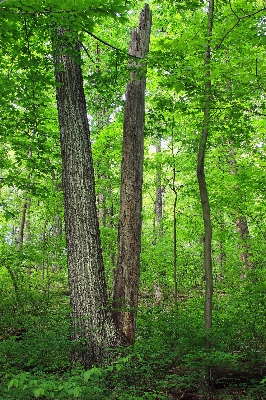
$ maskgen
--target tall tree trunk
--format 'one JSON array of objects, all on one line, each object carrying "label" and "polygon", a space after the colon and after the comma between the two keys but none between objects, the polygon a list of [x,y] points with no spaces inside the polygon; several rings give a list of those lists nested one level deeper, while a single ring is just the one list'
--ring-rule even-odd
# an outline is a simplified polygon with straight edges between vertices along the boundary
[{"label": "tall tree trunk", "polygon": [[17,245],[18,250],[21,250],[23,244],[24,238],[24,230],[26,221],[26,217],[28,202],[26,199],[23,201],[22,208],[22,212],[21,217],[20,224],[18,232]]},{"label": "tall tree trunk", "polygon": [[[203,215],[204,227],[204,262],[206,286],[205,290],[204,319],[205,327],[208,331],[212,326],[212,309],[213,287],[212,258],[212,228],[210,212],[210,207],[207,187],[204,166],[205,168],[205,155],[208,136],[209,132],[211,101],[211,70],[210,66],[211,60],[211,43],[213,23],[214,7],[214,0],[209,0],[208,11],[207,45],[204,58],[205,74],[205,88],[204,93],[205,97],[204,104],[204,115],[203,124],[200,141],[198,155],[197,174]],[[207,365],[206,372],[206,381],[210,386],[211,372],[211,367]],[[207,334],[206,348],[210,350],[211,344],[210,339]]]},{"label": "tall tree trunk", "polygon": [[[114,281],[116,262],[116,251],[117,249],[112,247],[111,249],[110,256],[110,260],[112,268],[112,281],[114,285]],[[116,228],[116,224],[115,224],[113,219],[114,213],[114,206],[112,202],[110,206],[108,209],[109,219],[109,223],[108,225],[110,229],[114,229]],[[110,187],[108,190],[110,199],[112,196],[112,190]]]},{"label": "tall tree trunk", "polygon": [[[157,241],[162,235],[163,231],[162,227],[163,207],[163,190],[161,176],[161,161],[156,164],[156,186],[154,210],[155,215],[154,222],[154,237],[153,244],[155,245]],[[162,291],[160,285],[159,273],[157,271],[153,289],[153,297],[156,304],[159,305],[163,302],[163,296]],[[161,139],[159,136],[157,140],[156,151],[156,155],[159,156],[161,155]]]},{"label": "tall tree trunk", "polygon": [[[163,192],[161,176],[161,165],[158,165],[160,166],[156,168],[156,188],[155,211],[155,227],[158,226],[159,234],[160,236],[161,230],[161,222],[163,215]],[[156,147],[156,155],[160,155],[161,153],[161,139],[159,136],[158,141]]]},{"label": "tall tree trunk", "polygon": [[[96,198],[97,204],[97,212],[99,223],[101,227],[106,227],[107,214],[106,205],[106,196],[102,190],[101,188],[100,191]],[[100,180],[104,178],[104,176],[99,176],[98,180],[99,179]]]},{"label": "tall tree trunk", "polygon": [[204,261],[206,285],[205,297],[204,314],[205,328],[208,329],[212,327],[212,305],[213,287],[212,264],[212,250],[211,246],[212,238],[212,229],[210,213],[210,207],[208,194],[204,169],[205,163],[205,154],[209,130],[211,102],[211,79],[210,72],[211,50],[210,45],[212,34],[214,7],[214,0],[209,0],[208,13],[207,47],[205,53],[204,61],[205,69],[205,93],[204,116],[203,125],[199,147],[198,156],[197,173],[204,223]]},{"label": "tall tree trunk", "polygon": [[[132,59],[130,69],[133,71],[131,75],[131,82],[127,85],[124,118],[123,145],[122,160],[122,178],[120,196],[120,213],[119,228],[118,251],[118,260],[114,286],[113,316],[116,326],[120,329],[132,344],[134,341],[136,314],[136,310],[138,302],[138,289],[140,270],[141,230],[142,191],[143,169],[144,127],[145,99],[145,89],[146,85],[145,70],[145,64],[142,62],[132,64]],[[129,54],[137,58],[143,58],[147,56],[149,44],[151,27],[151,12],[147,4],[140,14],[138,32],[136,29],[132,29],[129,50]]]},{"label": "tall tree trunk", "polygon": [[18,234],[16,242],[17,244],[17,250],[21,250],[22,247],[25,240],[24,241],[25,231],[25,227],[27,230],[26,241],[30,241],[30,222],[28,217],[27,219],[27,215],[29,212],[31,202],[31,198],[29,197],[23,200],[22,206],[22,210],[19,228],[18,229]]},{"label": "tall tree trunk", "polygon": [[174,150],[174,136],[172,131],[172,139],[171,148],[173,164],[173,173],[171,189],[172,189],[174,196],[173,217],[173,267],[174,289],[174,303],[177,304],[178,293],[177,280],[177,200],[178,192],[176,186],[176,164]]},{"label": "tall tree trunk", "polygon": [[[107,357],[113,356],[109,348],[120,346],[123,342],[122,336],[116,329],[108,309],[108,299],[100,241],[99,225],[97,218],[94,178],[89,128],[81,67],[80,44],[74,33],[67,32],[59,28],[55,37],[55,78],[57,85],[57,102],[60,130],[63,173],[62,181],[64,196],[65,222],[70,299],[72,310],[73,339],[78,342],[72,356],[72,364],[79,362],[87,368],[100,363]],[[71,48],[66,48],[66,42]]]}]

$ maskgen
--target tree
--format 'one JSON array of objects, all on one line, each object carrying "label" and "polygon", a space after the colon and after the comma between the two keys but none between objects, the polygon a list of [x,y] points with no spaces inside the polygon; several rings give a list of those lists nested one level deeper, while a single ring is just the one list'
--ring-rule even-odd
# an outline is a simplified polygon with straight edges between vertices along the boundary
[{"label": "tree", "polygon": [[205,155],[210,124],[211,96],[211,72],[210,68],[211,56],[211,41],[213,25],[214,1],[210,0],[208,8],[208,19],[207,40],[207,44],[204,58],[205,72],[204,110],[204,116],[198,154],[197,175],[199,187],[202,208],[204,225],[204,263],[206,286],[204,313],[205,327],[209,330],[212,326],[212,303],[213,287],[212,264],[212,229],[210,213],[210,207],[207,187],[204,168],[205,164]]},{"label": "tree", "polygon": [[[77,35],[72,32],[67,32],[62,28],[58,28],[55,43],[55,74],[61,147],[62,155],[65,220],[70,298],[72,310],[73,338],[79,343],[72,354],[72,362],[79,362],[89,369],[93,364],[103,362],[107,354],[106,348],[113,348],[123,344],[122,336],[118,331],[113,323],[109,309],[100,240],[99,226],[97,217],[94,178],[89,128],[82,76],[80,52],[80,43]],[[65,47],[66,41],[72,47]]]},{"label": "tree", "polygon": [[151,11],[147,4],[140,14],[138,31],[135,29],[132,30],[129,48],[129,55],[131,56],[130,67],[132,69],[131,78],[131,82],[127,85],[124,115],[123,145],[122,164],[122,177],[120,195],[120,212],[118,246],[118,257],[117,268],[115,278],[113,304],[114,310],[113,314],[115,323],[118,329],[128,338],[129,342],[133,343],[134,339],[136,320],[136,310],[138,303],[138,288],[140,272],[141,230],[142,192],[143,170],[144,136],[145,92],[146,83],[144,63],[139,61],[138,63],[131,61],[135,58],[145,58],[148,52],[151,28]]},{"label": "tree", "polygon": [[[161,175],[161,167],[159,162],[158,164],[156,174],[156,192],[154,208],[155,217],[154,222],[154,227],[156,232],[156,226],[158,231],[158,234],[162,233],[161,221],[163,217],[163,191]],[[158,141],[156,147],[156,153],[159,157],[157,158],[159,159],[161,155],[162,141],[160,137],[158,137]]]}]

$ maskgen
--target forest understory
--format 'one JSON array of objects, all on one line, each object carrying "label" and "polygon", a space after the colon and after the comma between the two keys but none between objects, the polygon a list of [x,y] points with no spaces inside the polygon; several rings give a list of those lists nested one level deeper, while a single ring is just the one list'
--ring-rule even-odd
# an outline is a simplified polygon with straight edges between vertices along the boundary
[{"label": "forest understory", "polygon": [[0,398],[4,400],[61,399],[114,399],[188,399],[195,400],[214,399],[218,400],[257,399],[262,400],[266,398],[265,329],[254,312],[260,304],[260,296],[254,292],[254,299],[247,299],[245,291],[236,295],[220,293],[214,297],[214,324],[211,334],[211,348],[206,349],[206,332],[203,325],[201,312],[203,297],[200,290],[194,290],[193,296],[182,294],[178,303],[174,305],[167,299],[162,305],[156,305],[152,296],[145,293],[138,312],[138,326],[135,345],[122,351],[118,348],[116,362],[85,370],[81,367],[71,368],[69,361],[73,344],[70,340],[71,324],[69,314],[68,297],[62,281],[62,287],[46,293],[30,287],[19,294],[19,303],[14,293],[12,302],[7,295],[15,291],[10,285],[1,288],[1,309],[0,352],[1,374]]}]

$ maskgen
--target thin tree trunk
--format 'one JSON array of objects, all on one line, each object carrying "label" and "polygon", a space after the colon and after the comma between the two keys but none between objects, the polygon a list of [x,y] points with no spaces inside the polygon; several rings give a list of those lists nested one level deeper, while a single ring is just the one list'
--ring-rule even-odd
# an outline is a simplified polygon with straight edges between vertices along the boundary
[{"label": "thin tree trunk", "polygon": [[208,17],[208,25],[207,38],[208,42],[205,54],[204,62],[205,66],[205,93],[204,116],[203,125],[200,142],[198,154],[197,174],[204,222],[204,230],[205,234],[204,239],[204,261],[206,285],[205,300],[204,312],[205,328],[210,329],[212,326],[212,303],[213,287],[212,264],[212,250],[211,246],[212,238],[212,229],[210,213],[210,207],[208,194],[204,169],[205,163],[205,154],[209,130],[211,102],[211,81],[210,72],[211,50],[210,44],[212,33],[214,6],[214,0],[209,0]]},{"label": "thin tree trunk", "polygon": [[[101,227],[106,227],[107,214],[106,205],[106,197],[101,188],[100,191],[96,198],[98,209],[97,207],[97,212],[99,223]],[[105,177],[103,176],[99,176],[99,180],[103,179]]]},{"label": "thin tree trunk", "polygon": [[[112,279],[114,285],[114,281],[116,262],[116,249],[113,249],[112,247],[110,254],[110,260],[112,268]],[[115,226],[113,219],[114,213],[114,208],[113,203],[112,203],[108,210],[109,217],[109,228],[114,230]],[[109,197],[111,198],[112,196],[112,192],[110,187],[108,191],[109,193]]]},{"label": "thin tree trunk", "polygon": [[[57,102],[60,130],[63,173],[62,181],[64,196],[65,222],[70,300],[72,311],[73,339],[78,342],[72,355],[72,364],[80,363],[88,368],[95,364],[102,363],[106,357],[113,357],[110,349],[123,344],[123,337],[116,329],[108,309],[108,303],[107,292],[101,248],[99,226],[97,217],[93,167],[89,128],[81,67],[80,44],[76,35],[59,28],[54,40],[55,52],[55,79],[57,83]],[[66,48],[67,42],[71,48]]]},{"label": "thin tree trunk", "polygon": [[30,215],[31,215],[30,211],[31,203],[31,199],[32,198],[28,197],[27,202],[27,209],[25,225],[26,231],[25,242],[28,243],[31,241],[31,220]]},{"label": "thin tree trunk", "polygon": [[[159,169],[157,166],[156,171],[156,189],[155,210],[155,227],[158,226],[159,228],[159,235],[161,232],[161,222],[163,215],[163,192],[161,176],[161,170],[160,166]],[[161,138],[158,138],[158,142],[156,148],[156,155],[160,155],[161,153]]]},{"label": "thin tree trunk", "polygon": [[[140,62],[132,64],[132,60],[130,67],[132,71],[131,78],[131,82],[127,85],[124,118],[123,147],[122,162],[122,176],[120,196],[120,213],[119,228],[118,251],[118,260],[114,286],[113,316],[116,326],[120,329],[132,344],[134,341],[136,314],[136,310],[138,302],[138,289],[140,270],[141,230],[142,191],[143,169],[144,127],[145,101],[145,90],[146,84],[145,63]],[[136,29],[132,29],[129,50],[129,54],[137,58],[143,58],[147,56],[149,44],[151,27],[151,12],[147,4],[140,14],[138,32]]]},{"label": "thin tree trunk", "polygon": [[[211,57],[211,41],[213,24],[214,4],[214,0],[209,0],[208,11],[207,45],[204,58],[205,72],[205,92],[204,117],[198,154],[197,174],[203,215],[204,227],[204,262],[206,286],[205,291],[204,316],[205,328],[209,330],[212,326],[212,308],[213,286],[212,261],[212,229],[209,200],[207,187],[204,166],[205,168],[205,155],[207,142],[209,131],[211,104],[211,71],[210,67]],[[210,374],[211,372],[210,367],[207,367],[206,374],[207,381],[210,385]],[[211,344],[207,335],[206,347],[210,348]]]},{"label": "thin tree trunk", "polygon": [[20,223],[18,234],[17,242],[17,246],[18,250],[21,250],[24,240],[24,234],[26,223],[26,217],[27,211],[29,207],[30,203],[30,199],[25,199],[22,205],[22,211]]},{"label": "thin tree trunk", "polygon": [[177,206],[177,199],[178,193],[176,187],[176,167],[175,163],[174,144],[174,138],[172,134],[172,145],[171,152],[172,150],[173,168],[173,175],[171,188],[174,194],[174,198],[173,217],[173,264],[174,272],[173,276],[174,280],[174,303],[177,304],[178,293],[177,280],[177,218],[176,214]]},{"label": "thin tree trunk", "polygon": [[[163,206],[163,192],[161,176],[161,162],[158,162],[156,169],[156,195],[154,207],[155,218],[154,219],[154,237],[153,244],[155,245],[157,241],[162,235],[163,231],[162,228]],[[161,290],[159,277],[157,271],[155,281],[153,288],[153,297],[157,305],[161,305],[163,298],[162,290]],[[161,155],[161,139],[162,138],[158,137],[158,141],[156,147],[156,156]]]},{"label": "thin tree trunk", "polygon": [[[28,198],[24,200],[22,207],[22,212],[20,224],[19,229],[17,242],[17,246],[18,250],[21,250],[24,240],[24,234],[25,226],[27,226],[26,217],[27,211],[30,207],[31,200],[32,199]],[[32,151],[29,149],[27,154],[29,159],[33,158],[32,157]],[[33,128],[33,132],[32,137],[34,137],[35,128]],[[30,178],[30,175],[27,177]],[[29,184],[25,185],[28,186],[28,185]]]}]

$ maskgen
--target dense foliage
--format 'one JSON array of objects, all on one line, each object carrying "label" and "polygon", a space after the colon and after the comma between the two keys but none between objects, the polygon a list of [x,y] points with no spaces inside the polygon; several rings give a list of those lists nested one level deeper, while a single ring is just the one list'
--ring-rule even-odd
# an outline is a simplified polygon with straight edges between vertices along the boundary
[{"label": "dense foliage", "polygon": [[[98,210],[108,289],[111,297],[114,273],[116,267],[124,92],[129,75],[127,49],[130,29],[136,22],[143,3],[118,1],[26,1],[5,0],[0,2],[0,105],[0,355],[0,399],[162,399],[265,399],[266,302],[265,262],[266,258],[265,169],[266,152],[265,143],[265,71],[266,9],[263,1],[216,1],[211,48],[211,113],[206,158],[206,176],[210,200],[213,233],[212,250],[214,284],[213,327],[210,332],[205,330],[203,320],[204,288],[203,248],[204,232],[196,171],[199,138],[202,127],[204,98],[204,55],[207,29],[206,4],[200,1],[150,1],[153,19],[147,78],[141,275],[136,342],[134,347],[119,353],[113,365],[95,366],[90,370],[71,369],[69,360],[72,349],[63,214],[63,199],[61,183],[61,161],[53,69],[52,37],[55,25],[67,20],[70,28],[79,31],[82,42],[82,67],[91,129]],[[157,213],[158,193],[163,197],[162,216]],[[211,367],[211,383],[206,380],[206,367]],[[205,348],[207,338],[212,347]]]}]

